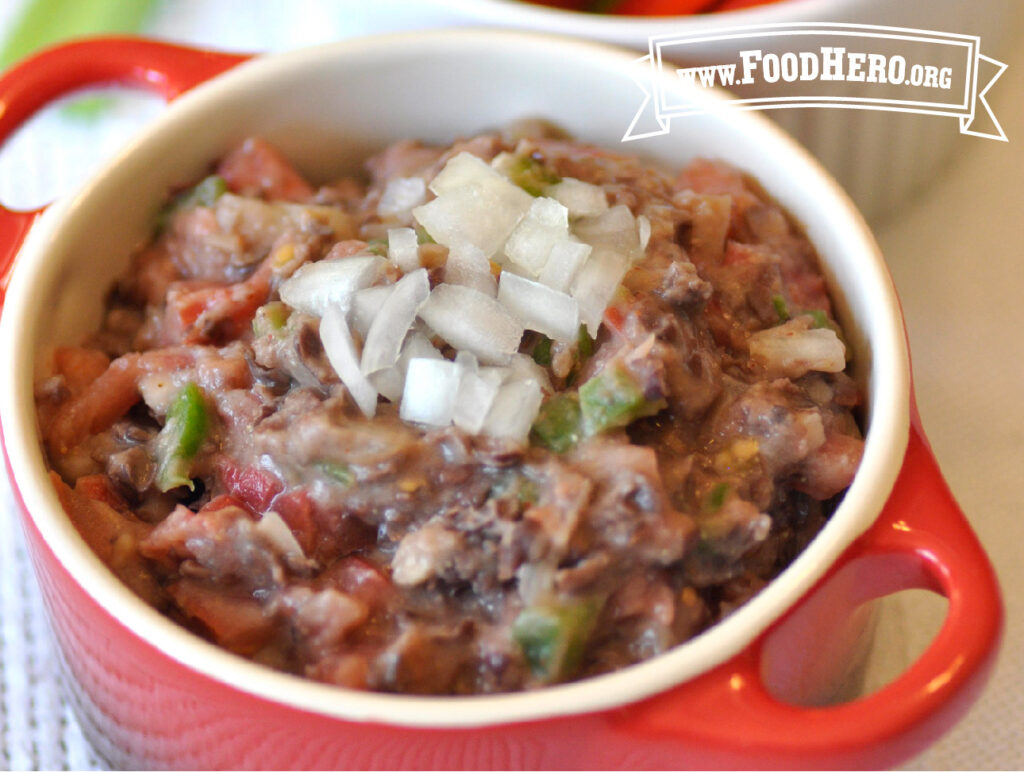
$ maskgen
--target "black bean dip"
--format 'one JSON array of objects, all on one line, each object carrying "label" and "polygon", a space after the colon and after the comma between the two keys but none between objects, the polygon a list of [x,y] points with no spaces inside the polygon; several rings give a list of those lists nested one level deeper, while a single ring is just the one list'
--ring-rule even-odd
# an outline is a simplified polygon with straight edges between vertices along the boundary
[{"label": "black bean dip", "polygon": [[60,499],[83,538],[125,583],[164,614],[230,651],[279,669],[352,688],[434,695],[506,692],[591,676],[651,658],[705,630],[758,592],[817,534],[853,477],[864,446],[854,412],[861,401],[814,249],[791,219],[738,170],[715,160],[696,160],[680,171],[574,141],[538,121],[441,146],[401,141],[365,162],[365,175],[315,187],[266,142],[253,137],[227,153],[195,187],[174,192],[157,218],[153,236],[110,292],[103,327],[81,347],[60,347],[36,389],[40,422]]}]

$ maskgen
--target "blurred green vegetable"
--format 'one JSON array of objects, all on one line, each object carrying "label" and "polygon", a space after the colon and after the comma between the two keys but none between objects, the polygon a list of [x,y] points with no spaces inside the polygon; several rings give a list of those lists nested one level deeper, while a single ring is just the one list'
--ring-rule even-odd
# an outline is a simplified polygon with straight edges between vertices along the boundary
[{"label": "blurred green vegetable", "polygon": [[[133,34],[141,31],[158,0],[28,0],[16,19],[0,48],[0,71],[41,49],[72,38],[105,34]],[[70,102],[64,108],[64,113],[76,117],[91,118],[103,111],[112,101],[108,96],[89,95]]]}]

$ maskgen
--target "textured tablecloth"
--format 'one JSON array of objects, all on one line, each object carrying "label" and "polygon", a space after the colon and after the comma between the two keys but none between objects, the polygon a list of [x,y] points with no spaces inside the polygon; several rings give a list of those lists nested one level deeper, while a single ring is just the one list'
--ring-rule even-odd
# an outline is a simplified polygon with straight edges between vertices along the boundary
[{"label": "textured tablecloth", "polygon": [[[950,165],[928,190],[898,215],[875,227],[903,301],[913,353],[917,391],[924,423],[946,477],[996,564],[1006,596],[1007,628],[1001,657],[991,683],[965,720],[935,745],[905,766],[916,769],[1024,769],[1024,593],[1024,520],[1019,489],[1024,469],[1024,336],[1024,186],[1024,48],[993,92],[992,103],[1010,138],[1009,144],[964,136]],[[0,472],[0,769],[104,769],[87,744],[61,693],[52,645],[14,511],[8,479]],[[240,50],[278,50],[366,32],[355,2],[315,0],[167,0],[149,24],[146,32],[170,38]],[[0,202],[25,205],[42,204],[82,179],[99,157],[114,152],[135,128],[160,112],[158,100],[130,95],[108,111],[105,122],[83,123],[52,109],[32,122],[0,156]],[[915,593],[892,597],[885,602],[868,681],[881,683],[913,658],[942,620],[943,604]],[[23,0],[0,1],[0,31],[6,28]]]}]

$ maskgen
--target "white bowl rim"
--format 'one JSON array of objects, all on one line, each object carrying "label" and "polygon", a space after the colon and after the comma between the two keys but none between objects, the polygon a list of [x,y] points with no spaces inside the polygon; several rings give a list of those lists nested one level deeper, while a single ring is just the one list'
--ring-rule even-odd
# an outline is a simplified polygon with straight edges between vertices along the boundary
[{"label": "white bowl rim", "polygon": [[[706,671],[739,653],[813,587],[848,545],[875,520],[891,490],[902,461],[909,433],[909,362],[898,303],[889,274],[871,234],[843,192],[800,147],[762,117],[736,112],[734,120],[750,123],[817,184],[822,202],[834,207],[829,226],[840,229],[843,241],[864,258],[860,276],[877,295],[877,317],[869,322],[884,333],[872,341],[872,422],[860,471],[830,523],[787,569],[738,611],[695,638],[658,657],[614,673],[530,692],[452,698],[381,694],[342,689],[272,670],[231,654],[183,629],[144,603],[108,571],[68,523],[48,479],[39,446],[30,378],[21,377],[0,393],[5,448],[17,492],[44,541],[88,595],[138,637],[168,657],[213,680],[272,702],[345,720],[424,728],[467,728],[574,715],[613,708],[663,692]],[[74,218],[78,205],[129,155],[161,132],[171,131],[181,116],[210,110],[222,96],[259,82],[269,73],[314,63],[325,57],[343,61],[388,47],[453,52],[485,42],[494,47],[550,46],[552,37],[538,33],[466,29],[425,31],[372,36],[253,59],[180,97],[122,153],[101,168],[78,192],[53,204],[40,219],[23,246],[10,281],[0,327],[0,367],[12,373],[32,369],[34,350],[19,332],[23,320],[38,312],[32,305],[32,284],[67,219]],[[558,46],[590,62],[628,64],[636,56],[599,44],[558,39]]]}]

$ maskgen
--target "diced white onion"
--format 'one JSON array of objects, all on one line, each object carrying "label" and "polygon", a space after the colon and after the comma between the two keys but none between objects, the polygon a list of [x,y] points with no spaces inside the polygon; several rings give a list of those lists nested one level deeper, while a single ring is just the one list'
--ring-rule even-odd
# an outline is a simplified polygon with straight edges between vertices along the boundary
[{"label": "diced white onion", "polygon": [[750,537],[755,542],[762,542],[767,538],[773,525],[773,520],[769,515],[761,513],[757,516],[750,525]]},{"label": "diced white onion", "polygon": [[535,562],[523,562],[516,571],[517,587],[517,592],[527,606],[545,603],[556,591],[556,577],[557,565],[550,561]]},{"label": "diced white onion", "polygon": [[397,364],[377,371],[366,376],[368,380],[381,396],[396,404],[400,401],[404,388],[405,379],[403,374]]},{"label": "diced white onion", "polygon": [[750,336],[748,343],[751,356],[762,360],[774,371],[791,378],[800,377],[809,371],[840,372],[845,368],[845,347],[832,328],[807,329],[803,319],[794,319],[782,325],[757,332]]},{"label": "diced white onion", "polygon": [[357,352],[343,310],[337,306],[330,306],[320,320],[320,337],[328,360],[362,412],[370,418],[375,414],[377,402],[377,392],[362,373]]},{"label": "diced white onion", "polygon": [[515,353],[504,370],[507,370],[506,381],[525,380],[535,380],[545,392],[552,394],[553,390],[548,371],[543,367],[536,363],[531,356],[520,353]]},{"label": "diced white onion", "polygon": [[625,205],[619,204],[596,216],[582,218],[574,223],[574,233],[582,240],[596,247],[606,247],[625,256],[630,261],[636,260],[642,255],[636,222],[629,208]]},{"label": "diced white onion", "polygon": [[802,441],[798,441],[798,445],[804,447],[810,454],[821,447],[826,442],[826,434],[821,413],[816,410],[800,410],[793,413],[796,423],[803,428],[805,436]]},{"label": "diced white onion", "polygon": [[398,216],[406,214],[426,200],[426,183],[421,177],[411,177],[409,178],[394,178],[389,181],[382,194],[377,209],[380,214],[386,216]]},{"label": "diced white onion", "polygon": [[579,269],[584,263],[593,249],[590,245],[574,239],[560,241],[553,245],[546,262],[538,278],[542,283],[556,290],[563,292],[568,290]]},{"label": "diced white onion", "polygon": [[649,242],[651,235],[651,223],[648,217],[641,215],[636,218],[638,240],[641,252],[645,250]]},{"label": "diced white onion", "polygon": [[442,284],[434,288],[418,314],[435,333],[456,349],[470,351],[486,364],[505,364],[518,348],[523,332],[523,327],[516,318],[495,299],[475,290],[457,285]]},{"label": "diced white onion", "polygon": [[606,308],[629,267],[628,261],[622,254],[610,249],[600,247],[594,249],[589,258],[580,270],[572,284],[571,293],[578,303],[580,318],[585,325],[591,337],[596,337]]},{"label": "diced white onion", "polygon": [[490,162],[490,167],[506,177],[511,178],[515,172],[516,167],[521,163],[520,159],[513,153],[502,151],[497,154]]},{"label": "diced white onion", "polygon": [[411,273],[420,267],[418,251],[418,238],[416,232],[411,228],[394,228],[388,230],[388,259],[404,273]]},{"label": "diced white onion", "polygon": [[552,198],[539,197],[534,200],[525,215],[511,232],[504,247],[504,254],[512,262],[524,269],[532,276],[537,276],[543,269],[555,244],[569,240],[568,210],[561,204]]},{"label": "diced white onion", "polygon": [[440,352],[436,349],[427,336],[419,327],[423,327],[421,322],[410,332],[405,342],[398,363],[405,369],[412,358],[434,358],[439,359],[443,358]]},{"label": "diced white onion", "polygon": [[474,355],[464,352],[458,352],[455,362],[459,370],[459,385],[453,411],[453,424],[471,434],[479,433],[500,387],[507,374],[506,368],[488,367],[480,368]]},{"label": "diced white onion", "polygon": [[323,315],[329,306],[341,304],[347,305],[350,297],[355,291],[370,286],[379,278],[387,264],[383,258],[370,255],[355,255],[349,257],[323,260],[303,265],[287,280],[279,288],[281,300],[296,310],[319,317]]},{"label": "diced white onion", "polygon": [[362,354],[361,367],[363,373],[367,374],[390,367],[396,363],[407,332],[414,322],[418,311],[431,293],[426,268],[421,268],[411,273],[407,274],[398,281],[374,318],[367,333]]},{"label": "diced white onion", "polygon": [[351,299],[349,315],[350,328],[364,340],[374,319],[384,303],[393,291],[395,285],[390,285],[373,286],[358,290],[352,294]]},{"label": "diced white onion", "polygon": [[460,372],[477,372],[479,369],[479,362],[475,355],[467,351],[457,351],[454,361],[460,368]]},{"label": "diced white onion", "polygon": [[526,440],[540,407],[543,397],[540,385],[535,380],[516,380],[506,382],[500,387],[482,428],[482,432],[488,435],[522,442]]},{"label": "diced white onion", "polygon": [[432,180],[428,188],[436,195],[440,196],[455,189],[478,184],[487,185],[503,179],[501,175],[479,157],[464,150],[450,158]]},{"label": "diced white onion", "polygon": [[438,243],[448,246],[468,242],[480,248],[488,259],[498,252],[512,230],[534,201],[530,195],[471,154],[463,153],[450,160],[431,184],[431,189],[438,194],[437,198],[413,210],[414,217]]},{"label": "diced white onion", "polygon": [[546,190],[547,194],[561,203],[567,208],[570,216],[574,218],[599,215],[609,208],[605,191],[602,187],[588,183],[575,178],[567,177]]},{"label": "diced white onion", "polygon": [[464,374],[460,381],[458,394],[453,415],[454,425],[471,434],[479,434],[502,384],[502,374],[496,368],[486,368],[477,373]]},{"label": "diced white onion", "polygon": [[380,370],[368,376],[369,381],[385,398],[397,404],[401,399],[405,384],[409,361],[414,357],[439,359],[443,358],[440,352],[434,347],[423,333],[415,328],[408,333],[397,362],[394,366]]},{"label": "diced white onion", "polygon": [[445,266],[444,281],[449,284],[454,284],[469,287],[494,298],[497,292],[497,282],[491,270],[491,264],[481,249],[470,243],[461,243],[450,246]]},{"label": "diced white onion", "polygon": [[[435,241],[449,249],[442,282],[431,291],[426,269],[420,266],[418,237],[413,228],[391,228],[388,232],[388,259],[405,274],[394,286],[372,286],[382,274],[380,258],[362,258],[364,273],[336,277],[323,267],[303,278],[298,272],[288,293],[300,309],[325,314],[320,327],[329,359],[365,414],[373,414],[378,394],[398,402],[401,419],[437,427],[453,425],[469,433],[526,441],[546,390],[552,390],[548,372],[518,350],[524,329],[534,330],[564,343],[575,341],[581,320],[595,337],[606,309],[631,262],[641,257],[652,232],[647,217],[635,218],[627,206],[609,206],[605,189],[570,177],[546,188],[547,196],[534,198],[501,173],[502,156],[491,165],[467,151],[450,159],[427,187],[419,177],[393,179],[383,191],[377,211],[386,216],[411,215]],[[425,334],[412,326],[417,318],[456,351],[455,361],[446,360]],[[365,340],[360,363],[345,314]],[[505,266],[499,282],[492,275],[492,260]],[[426,187],[436,196],[427,202]]]},{"label": "diced white onion", "polygon": [[295,565],[304,562],[305,556],[301,546],[290,528],[276,511],[271,510],[262,514],[260,519],[255,525],[255,531],[263,536],[280,554],[284,556],[289,564]]},{"label": "diced white onion", "polygon": [[576,339],[579,329],[579,310],[577,302],[574,298],[562,292],[557,291],[543,284],[508,272],[504,270],[500,276],[497,299],[503,305],[522,323],[525,328],[540,332],[558,341],[569,342]]},{"label": "diced white onion", "polygon": [[416,422],[434,426],[446,426],[451,424],[458,390],[460,372],[456,363],[444,359],[422,358],[417,357],[410,360],[400,407],[400,416],[403,420]]}]

